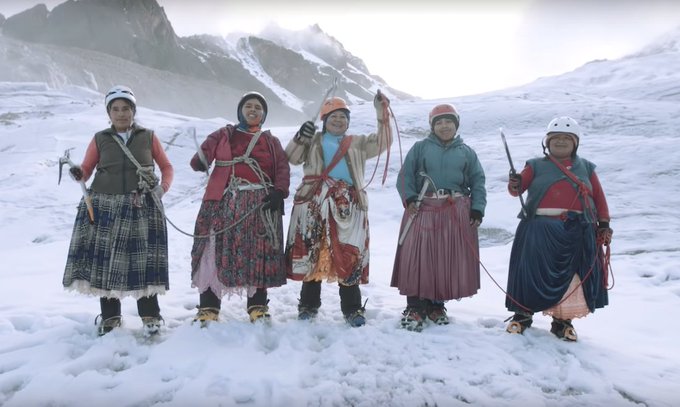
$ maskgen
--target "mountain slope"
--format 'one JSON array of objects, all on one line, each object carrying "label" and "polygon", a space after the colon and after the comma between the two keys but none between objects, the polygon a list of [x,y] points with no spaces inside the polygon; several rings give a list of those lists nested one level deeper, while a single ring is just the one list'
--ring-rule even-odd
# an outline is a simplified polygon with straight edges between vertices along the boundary
[{"label": "mountain slope", "polygon": [[[45,81],[55,86],[66,84],[83,85],[81,74],[72,72],[78,64],[61,61],[89,59],[90,52],[104,53],[122,61],[110,60],[109,65],[121,68],[120,78],[112,80],[107,67],[84,65],[92,78],[85,86],[98,85],[92,89],[103,92],[114,84],[146,82],[163,82],[160,90],[147,90],[149,107],[161,109],[171,106],[175,112],[203,117],[224,115],[224,106],[235,106],[239,98],[233,95],[256,89],[266,96],[272,109],[271,119],[275,122],[296,123],[316,112],[322,96],[337,76],[339,85],[335,94],[353,103],[371,100],[378,88],[392,98],[409,98],[407,94],[390,88],[380,77],[370,74],[364,63],[346,50],[317,26],[295,33],[280,31],[281,36],[266,38],[249,35],[238,39],[235,46],[227,44],[224,39],[205,35],[182,38],[176,35],[162,7],[154,0],[69,0],[48,11],[44,5],[39,5],[8,18],[2,26],[2,35],[26,44],[42,44],[42,50],[52,56],[45,59],[45,71],[35,70],[31,59],[12,58],[18,74],[0,72],[0,80],[13,80],[20,75],[24,80]],[[144,75],[163,72],[179,75],[178,80],[193,83],[197,80],[213,83],[212,87],[199,85],[189,95],[206,101],[195,104],[176,98],[187,94],[185,85],[139,74],[140,80],[130,82],[127,78],[135,75],[134,66],[127,61],[156,71],[143,70]],[[316,45],[296,51],[286,45],[286,36],[305,35]],[[161,89],[170,95],[161,95]],[[159,74],[165,78],[173,75]],[[65,58],[55,57],[63,53]],[[235,91],[226,92],[225,87]]]}]

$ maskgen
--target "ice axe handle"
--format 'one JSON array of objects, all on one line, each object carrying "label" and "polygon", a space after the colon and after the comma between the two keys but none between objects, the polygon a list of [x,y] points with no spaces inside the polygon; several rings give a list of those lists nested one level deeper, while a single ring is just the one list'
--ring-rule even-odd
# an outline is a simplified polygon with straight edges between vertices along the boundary
[{"label": "ice axe handle", "polygon": [[[409,231],[411,226],[414,219],[417,215],[417,211],[415,214],[410,214],[408,219],[400,236],[398,241],[398,245],[401,246],[403,243]],[[415,203],[416,209],[417,210],[420,208],[423,199],[428,189],[429,185],[429,178],[425,178],[423,185]]]},{"label": "ice axe handle", "polygon": [[[513,163],[507,142],[504,132],[502,128],[500,128],[500,133],[506,154],[510,167],[510,175],[516,175],[517,173],[513,164]],[[526,219],[527,213],[526,208],[523,197],[521,191],[518,196],[519,198],[522,210],[522,213]]]}]

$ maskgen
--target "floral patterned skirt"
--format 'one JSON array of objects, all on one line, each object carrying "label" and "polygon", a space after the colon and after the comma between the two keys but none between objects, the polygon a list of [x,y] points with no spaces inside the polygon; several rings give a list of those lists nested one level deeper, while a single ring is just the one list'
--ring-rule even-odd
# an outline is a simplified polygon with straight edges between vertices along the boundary
[{"label": "floral patterned skirt", "polygon": [[258,208],[266,194],[264,189],[257,190],[233,191],[227,192],[220,201],[203,201],[197,218],[194,235],[210,237],[195,237],[191,253],[192,259],[192,286],[198,288],[200,293],[210,289],[220,298],[231,293],[252,295],[257,288],[277,287],[286,284],[286,273],[282,241],[283,233],[280,213],[274,217],[272,232],[268,233],[265,216]]},{"label": "floral patterned skirt", "polygon": [[358,207],[356,189],[341,180],[330,185],[324,183],[309,201],[295,204],[292,212],[286,247],[286,264],[289,278],[295,280],[337,282],[344,285],[368,284],[369,268],[369,227],[367,213]]}]

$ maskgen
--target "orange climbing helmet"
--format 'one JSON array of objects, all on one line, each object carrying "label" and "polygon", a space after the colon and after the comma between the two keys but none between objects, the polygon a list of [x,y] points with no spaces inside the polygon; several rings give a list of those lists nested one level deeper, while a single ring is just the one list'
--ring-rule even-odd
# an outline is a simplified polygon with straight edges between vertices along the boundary
[{"label": "orange climbing helmet", "polygon": [[447,116],[454,120],[457,130],[459,126],[460,119],[459,115],[453,105],[447,104],[441,104],[434,107],[431,111],[429,115],[429,122],[432,129],[434,128],[434,124],[437,119]]},{"label": "orange climbing helmet", "polygon": [[347,114],[348,120],[349,118],[350,111],[345,100],[339,97],[332,97],[326,100],[325,100],[321,108],[320,113],[320,119],[325,122],[325,118],[331,113],[337,110],[343,110]]}]

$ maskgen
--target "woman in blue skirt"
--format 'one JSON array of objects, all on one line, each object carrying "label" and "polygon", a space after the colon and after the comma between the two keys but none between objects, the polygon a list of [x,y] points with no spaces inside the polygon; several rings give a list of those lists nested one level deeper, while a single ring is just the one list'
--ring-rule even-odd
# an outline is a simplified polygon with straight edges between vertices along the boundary
[{"label": "woman in blue skirt", "polygon": [[610,217],[607,202],[593,163],[576,155],[582,130],[575,120],[567,116],[555,118],[549,123],[543,145],[544,157],[528,160],[521,174],[511,174],[508,186],[511,195],[516,196],[527,190],[528,198],[521,214],[511,253],[506,300],[506,308],[515,313],[506,330],[510,333],[523,333],[533,322],[533,314],[540,311],[552,317],[551,332],[559,338],[569,341],[577,341],[577,335],[571,321],[608,305],[607,286],[607,271],[601,246],[610,244],[612,232],[609,226]]}]

